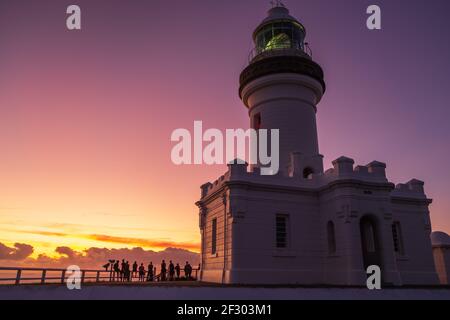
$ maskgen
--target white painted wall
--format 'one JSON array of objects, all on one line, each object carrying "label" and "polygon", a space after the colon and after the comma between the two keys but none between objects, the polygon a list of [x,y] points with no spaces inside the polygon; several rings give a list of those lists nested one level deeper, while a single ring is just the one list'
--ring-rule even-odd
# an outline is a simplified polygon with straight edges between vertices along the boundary
[{"label": "white painted wall", "polygon": [[[385,178],[384,170],[375,170],[374,165],[353,168],[352,159],[341,158],[334,162],[334,168],[309,180],[283,176],[261,176],[256,172],[246,172],[246,165],[230,165],[228,173],[209,186],[200,202],[205,209],[203,268],[201,280],[209,282],[243,284],[365,285],[366,277],[363,261],[360,227],[360,219],[367,215],[372,216],[377,222],[382,261],[383,282],[394,285],[430,285],[438,283],[431,248],[428,200],[422,190],[414,190],[415,186],[410,183],[397,188]],[[275,214],[289,214],[289,247],[285,249],[276,249]],[[392,225],[394,221],[400,222],[402,229],[402,241],[406,250],[402,257],[394,252]],[[329,255],[326,226],[329,220],[335,224],[336,252]],[[217,245],[217,256],[211,256],[211,225],[214,218],[218,220]],[[227,223],[226,232],[224,227],[225,218]],[[227,232],[227,241],[223,240]],[[224,246],[228,249],[225,255]]]}]

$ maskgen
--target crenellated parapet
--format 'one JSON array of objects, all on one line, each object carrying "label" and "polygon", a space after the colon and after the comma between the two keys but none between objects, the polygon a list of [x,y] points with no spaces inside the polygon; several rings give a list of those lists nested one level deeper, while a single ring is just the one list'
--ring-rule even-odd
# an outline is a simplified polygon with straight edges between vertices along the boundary
[{"label": "crenellated parapet", "polygon": [[[310,175],[305,175],[305,168],[311,168],[307,158],[303,159],[301,154],[292,154],[293,161],[290,169],[291,175],[286,175],[281,172],[274,176],[262,175],[259,167],[252,167],[250,172],[249,166],[246,162],[236,160],[228,164],[228,171],[216,180],[212,182],[208,182],[201,186],[201,199],[205,199],[209,197],[213,194],[222,192],[225,185],[234,182],[251,183],[256,184],[307,189],[311,191],[317,190],[336,180],[356,180],[377,183],[388,183],[386,176],[386,166],[383,162],[374,161],[364,166],[360,165],[355,167],[353,158],[341,157],[333,161],[333,167],[324,173],[314,173],[313,169]],[[416,189],[420,187],[415,185]]]},{"label": "crenellated parapet", "polygon": [[401,183],[397,184],[395,188],[392,192],[392,196],[394,197],[413,198],[426,199],[426,197],[424,189],[424,182],[416,179],[413,179],[405,183]]},{"label": "crenellated parapet", "polygon": [[346,157],[342,156],[332,162],[333,167],[325,172],[325,176],[327,180],[334,179],[349,179],[364,180],[376,182],[388,182],[386,178],[386,164],[378,161],[374,161],[366,165],[360,165],[354,166],[355,163],[353,159]]},{"label": "crenellated parapet", "polygon": [[[346,157],[340,157],[332,162],[333,168],[328,169],[325,173],[312,174],[307,178],[298,173],[304,167],[292,167],[292,175],[288,176],[281,173],[271,176],[261,175],[259,167],[253,167],[249,172],[249,165],[245,162],[236,160],[228,165],[228,171],[213,182],[204,183],[201,187],[201,200],[205,199],[215,193],[222,192],[224,186],[229,183],[236,182],[248,183],[266,185],[270,184],[275,186],[308,189],[312,191],[318,190],[333,182],[345,180],[372,183],[390,183],[386,176],[386,164],[378,161],[373,161],[366,165],[356,165],[353,159]],[[392,197],[398,198],[427,199],[424,190],[424,182],[416,179],[413,179],[405,183],[397,184],[391,194]],[[299,163],[305,163],[301,160]],[[294,161],[293,164],[298,162]]]},{"label": "crenellated parapet", "polygon": [[219,190],[223,187],[225,182],[230,180],[229,179],[230,175],[230,171],[227,172],[216,180],[212,182],[208,182],[202,185],[201,188],[201,199],[203,199],[214,193]]}]

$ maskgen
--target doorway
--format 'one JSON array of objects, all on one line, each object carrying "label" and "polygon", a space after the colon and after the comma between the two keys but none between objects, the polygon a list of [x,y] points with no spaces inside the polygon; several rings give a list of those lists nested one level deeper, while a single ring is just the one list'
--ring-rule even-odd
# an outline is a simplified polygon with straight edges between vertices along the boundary
[{"label": "doorway", "polygon": [[364,216],[360,221],[361,240],[363,259],[364,269],[367,270],[368,266],[375,265],[379,266],[382,269],[381,249],[379,235],[379,229],[377,224],[374,218],[370,216]]}]

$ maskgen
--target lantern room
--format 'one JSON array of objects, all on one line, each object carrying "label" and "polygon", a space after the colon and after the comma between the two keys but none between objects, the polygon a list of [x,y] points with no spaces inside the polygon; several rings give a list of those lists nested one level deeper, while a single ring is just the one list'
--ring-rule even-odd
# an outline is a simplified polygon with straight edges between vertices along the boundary
[{"label": "lantern room", "polygon": [[276,54],[280,51],[290,51],[292,52],[299,51],[298,53],[305,54],[305,40],[306,32],[304,26],[295,18],[289,15],[289,10],[282,6],[277,6],[269,10],[268,16],[256,29],[253,35],[253,39],[255,44],[255,48],[251,58],[256,58],[261,55],[264,56],[272,54]]}]

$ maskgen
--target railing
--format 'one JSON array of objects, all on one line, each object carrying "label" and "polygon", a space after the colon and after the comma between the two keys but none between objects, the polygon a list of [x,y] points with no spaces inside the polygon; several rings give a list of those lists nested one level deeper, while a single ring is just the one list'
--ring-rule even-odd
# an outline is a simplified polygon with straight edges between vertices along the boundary
[{"label": "railing", "polygon": [[[68,277],[66,274],[67,270],[66,269],[44,268],[36,268],[14,267],[0,267],[0,271],[9,271],[15,273],[15,277],[5,277],[0,278],[0,283],[8,282],[17,285],[25,283],[23,282],[44,284],[50,281],[53,283],[65,283]],[[81,274],[81,281],[82,283],[94,280],[93,282],[99,282],[103,279],[107,279],[110,280],[110,271],[102,270],[97,270],[83,269],[85,270],[80,270]],[[48,273],[55,273],[60,274],[57,276],[49,276]],[[32,276],[24,276],[24,273],[32,273]],[[103,274],[107,274],[106,276]]]},{"label": "railing", "polygon": [[187,280],[196,281],[198,278],[198,272],[201,270],[198,268],[194,268],[193,270],[192,268],[192,273],[189,279],[185,276],[180,276],[178,279],[175,274],[173,280],[170,279],[169,274],[170,273],[166,272],[165,280],[162,280],[162,274],[160,273],[154,277],[153,281],[158,281],[156,282],[165,281],[170,281]]},{"label": "railing", "polygon": [[[27,283],[28,284],[41,284],[58,283],[63,284],[67,282],[68,278],[72,273],[70,271],[67,276],[67,269],[45,268],[8,267],[0,267],[0,280],[0,284],[8,284],[19,285]],[[132,276],[129,281],[124,279],[121,274],[110,270],[81,269],[81,283],[89,282],[96,283],[103,282],[126,283],[139,281],[139,277]],[[191,277],[186,279],[186,276],[174,277],[174,280],[185,280],[196,281],[198,277],[199,268],[193,268]],[[163,278],[161,273],[154,275],[152,279],[148,279],[146,272],[145,279],[146,282],[161,282]],[[8,277],[3,277],[1,273],[8,273],[8,272],[12,274]],[[167,272],[165,279],[170,282],[170,278]],[[25,273],[31,273],[32,275],[26,276]],[[56,274],[58,275],[49,275],[50,273]]]},{"label": "railing", "polygon": [[308,43],[303,43],[305,44],[301,46],[297,44],[289,46],[270,46],[264,49],[259,48],[255,48],[250,51],[248,58],[249,63],[265,58],[274,56],[287,55],[295,55],[310,58],[312,58],[312,51]]}]

